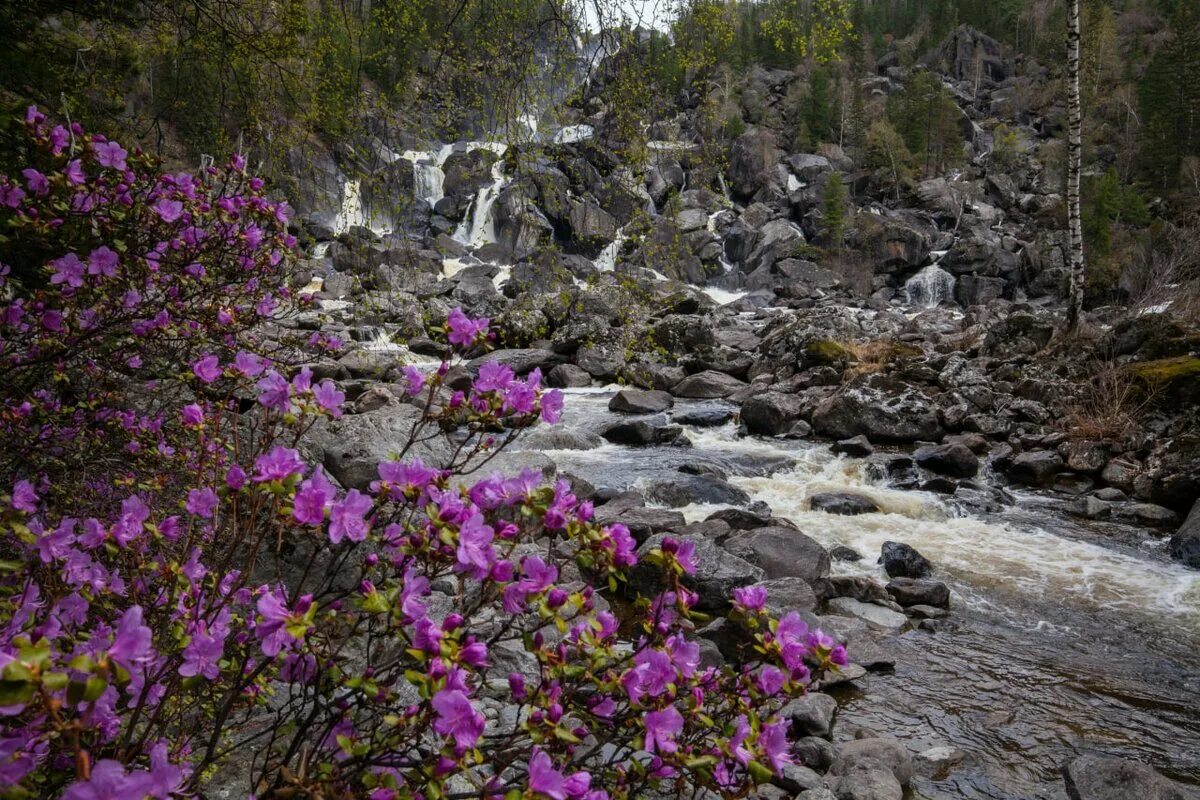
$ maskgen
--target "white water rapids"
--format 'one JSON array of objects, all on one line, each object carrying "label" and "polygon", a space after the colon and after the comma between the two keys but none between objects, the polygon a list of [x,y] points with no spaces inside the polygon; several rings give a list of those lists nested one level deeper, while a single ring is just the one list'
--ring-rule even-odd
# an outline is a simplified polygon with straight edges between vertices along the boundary
[{"label": "white water rapids", "polygon": [[[965,760],[945,775],[917,778],[908,797],[983,800],[1063,800],[1061,765],[1079,753],[1101,752],[1152,764],[1173,778],[1200,783],[1200,676],[1194,662],[1200,643],[1200,575],[1166,559],[1152,536],[1136,546],[1105,540],[1105,530],[1050,512],[1026,495],[1000,513],[963,512],[943,495],[895,489],[874,477],[867,460],[834,455],[825,443],[737,437],[733,423],[714,428],[683,427],[692,446],[627,447],[605,444],[590,450],[546,450],[561,471],[611,489],[639,488],[677,476],[683,463],[707,462],[726,472],[734,484],[826,546],[847,545],[863,555],[860,562],[834,562],[834,574],[863,574],[887,582],[877,559],[883,541],[911,544],[934,563],[935,577],[951,586],[953,631],[937,633],[915,630],[874,640],[896,659],[895,673],[870,673],[854,687],[839,691],[837,739],[850,738],[857,726],[900,737],[912,750],[949,745],[965,751]],[[568,391],[563,426],[595,434],[620,417],[606,410],[612,387]],[[843,517],[809,509],[808,500],[816,492],[852,492],[871,498],[881,512]],[[703,519],[719,506],[694,504],[680,509],[689,521]],[[675,413],[695,403],[676,400]]]}]

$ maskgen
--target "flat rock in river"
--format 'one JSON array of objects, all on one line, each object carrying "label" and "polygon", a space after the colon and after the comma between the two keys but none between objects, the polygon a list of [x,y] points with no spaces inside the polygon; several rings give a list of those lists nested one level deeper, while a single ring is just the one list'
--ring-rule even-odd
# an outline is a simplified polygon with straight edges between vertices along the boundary
[{"label": "flat rock in river", "polygon": [[822,585],[830,570],[830,559],[828,553],[819,543],[797,530],[780,526],[771,526],[748,531],[731,537],[724,545],[730,553],[762,568],[767,578],[799,577],[815,588]]},{"label": "flat rock in river", "polygon": [[1067,794],[1073,800],[1200,800],[1200,793],[1169,780],[1147,765],[1131,761],[1092,755],[1085,755],[1071,761],[1063,769]]}]

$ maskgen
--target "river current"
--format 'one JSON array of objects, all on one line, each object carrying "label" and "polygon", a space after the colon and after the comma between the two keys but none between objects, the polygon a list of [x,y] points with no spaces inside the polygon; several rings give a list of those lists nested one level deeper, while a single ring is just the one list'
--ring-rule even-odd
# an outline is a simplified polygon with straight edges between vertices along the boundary
[{"label": "river current", "polygon": [[[902,541],[914,546],[935,564],[935,577],[950,585],[956,630],[933,633],[912,629],[879,642],[897,660],[894,673],[870,673],[852,686],[835,689],[840,706],[835,738],[850,738],[857,727],[898,736],[915,751],[946,745],[963,751],[963,761],[944,774],[919,776],[910,790],[911,798],[972,798],[1062,800],[1061,766],[1073,756],[1090,751],[1140,760],[1183,782],[1200,785],[1200,575],[1166,559],[1160,539],[1124,525],[1085,526],[1034,494],[1017,494],[1015,503],[993,512],[964,509],[941,495],[895,489],[873,476],[865,460],[833,455],[825,443],[737,437],[733,423],[714,428],[683,427],[693,447],[659,446],[636,448],[606,444],[590,450],[547,450],[561,471],[577,475],[600,487],[635,488],[672,476],[684,461],[708,460],[729,474],[733,483],[826,546],[847,545],[865,556],[860,562],[834,562],[834,574],[865,574],[887,582],[876,560],[884,540]],[[596,433],[618,417],[606,409],[615,388],[569,390],[563,426]],[[882,511],[858,516],[838,516],[808,509],[808,497],[822,491],[851,491],[870,497]],[[690,521],[702,519],[720,506],[694,505],[680,509]]]}]

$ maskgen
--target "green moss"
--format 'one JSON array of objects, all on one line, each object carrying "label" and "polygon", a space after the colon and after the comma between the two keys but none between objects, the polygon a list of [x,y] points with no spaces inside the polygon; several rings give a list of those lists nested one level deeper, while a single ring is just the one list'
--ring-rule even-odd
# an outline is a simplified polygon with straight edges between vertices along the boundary
[{"label": "green moss", "polygon": [[806,344],[805,351],[807,360],[815,364],[830,364],[845,361],[855,360],[854,355],[849,349],[840,343],[832,340],[816,340]]},{"label": "green moss", "polygon": [[1133,364],[1128,367],[1129,371],[1139,378],[1149,383],[1160,384],[1170,384],[1185,380],[1200,378],[1200,357],[1190,356],[1180,356],[1173,358],[1167,358]]}]

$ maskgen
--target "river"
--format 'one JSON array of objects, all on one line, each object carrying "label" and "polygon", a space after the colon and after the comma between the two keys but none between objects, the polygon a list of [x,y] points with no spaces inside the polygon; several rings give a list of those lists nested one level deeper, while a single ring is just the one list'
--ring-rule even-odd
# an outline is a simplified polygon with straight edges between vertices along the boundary
[{"label": "river", "polygon": [[[562,472],[573,473],[601,487],[632,488],[672,475],[683,461],[707,460],[726,470],[732,482],[827,546],[843,543],[866,556],[861,562],[834,562],[834,574],[865,574],[887,581],[875,559],[884,540],[904,541],[933,561],[938,579],[950,584],[956,630],[933,633],[915,629],[879,640],[896,657],[895,673],[869,674],[852,686],[834,689],[841,706],[834,738],[850,738],[858,726],[899,737],[915,752],[934,746],[954,746],[966,755],[948,774],[917,777],[910,790],[910,798],[972,798],[1060,800],[1065,797],[1059,767],[1077,753],[1098,752],[1140,760],[1183,782],[1200,785],[1200,574],[1168,561],[1157,538],[1120,525],[1087,526],[1056,511],[1045,499],[1026,492],[998,513],[966,510],[938,495],[890,488],[866,469],[866,460],[832,455],[826,443],[738,438],[733,423],[715,428],[684,427],[693,448],[666,446],[634,448],[605,444],[592,450],[547,450]],[[607,410],[611,389],[568,390],[564,426],[596,433],[618,417]],[[847,518],[808,510],[807,499],[812,492],[848,489],[871,497],[882,512]],[[704,518],[718,506],[693,506],[681,509],[690,520]],[[690,402],[677,401],[676,412]]]}]

